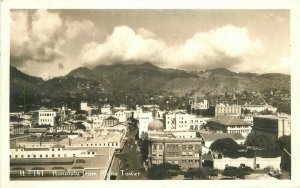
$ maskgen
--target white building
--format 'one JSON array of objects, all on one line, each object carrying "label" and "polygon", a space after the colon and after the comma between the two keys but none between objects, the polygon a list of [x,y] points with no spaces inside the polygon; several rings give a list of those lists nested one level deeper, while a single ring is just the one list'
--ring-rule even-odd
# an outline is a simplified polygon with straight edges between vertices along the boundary
[{"label": "white building", "polygon": [[209,106],[208,101],[204,99],[203,102],[197,102],[197,101],[192,103],[191,106],[192,109],[203,109],[204,110],[209,108]]},{"label": "white building", "polygon": [[111,114],[112,113],[111,108],[111,106],[110,105],[107,105],[103,106],[100,108],[101,112],[101,114]]},{"label": "white building", "polygon": [[248,123],[239,118],[234,116],[222,115],[218,115],[210,120],[207,124],[207,127],[212,131],[219,133],[241,133],[245,138],[250,133],[252,129],[251,124]]},{"label": "white building", "polygon": [[120,123],[121,122],[122,124],[122,122],[126,122],[127,120],[127,116],[125,112],[123,111],[117,111],[116,113],[115,111],[114,117],[118,119]]},{"label": "white building", "polygon": [[89,111],[90,109],[90,107],[89,107],[87,102],[81,102],[80,105],[80,110]]},{"label": "white building", "polygon": [[38,110],[37,112],[38,124],[41,125],[49,125],[54,126],[55,124],[55,122],[56,112],[55,112],[51,110]]},{"label": "white building", "polygon": [[241,106],[239,105],[229,105],[219,104],[215,106],[215,116],[222,115],[232,115],[237,116],[241,115]]},{"label": "white building", "polygon": [[139,113],[139,120],[138,125],[139,131],[139,135],[140,137],[143,132],[146,132],[144,133],[148,132],[148,126],[153,120],[152,112],[142,112],[144,113]]},{"label": "white building", "polygon": [[173,113],[171,114],[165,114],[165,120],[166,130],[200,130],[202,126],[206,124],[208,120],[212,119],[210,118],[204,117],[200,117],[195,115],[191,115],[186,113]]}]

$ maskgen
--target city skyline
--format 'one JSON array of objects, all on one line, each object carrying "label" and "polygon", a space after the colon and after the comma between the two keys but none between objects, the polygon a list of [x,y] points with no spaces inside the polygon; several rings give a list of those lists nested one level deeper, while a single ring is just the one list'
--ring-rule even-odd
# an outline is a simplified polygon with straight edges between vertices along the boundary
[{"label": "city skyline", "polygon": [[27,74],[40,77],[46,80],[55,77],[64,75],[81,66],[90,68],[100,65],[108,65],[116,63],[142,63],[147,61],[162,68],[173,68],[187,70],[200,70],[218,68],[226,68],[235,72],[278,73],[290,74],[289,54],[290,50],[289,33],[289,10],[284,10],[11,10],[11,64]]}]

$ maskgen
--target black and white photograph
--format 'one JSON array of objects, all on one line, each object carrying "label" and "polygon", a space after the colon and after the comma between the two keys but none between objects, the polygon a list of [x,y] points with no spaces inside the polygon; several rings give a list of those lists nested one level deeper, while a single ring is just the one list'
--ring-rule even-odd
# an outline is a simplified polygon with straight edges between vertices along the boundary
[{"label": "black and white photograph", "polygon": [[7,150],[0,152],[8,158],[8,177],[10,182],[84,182],[88,180],[96,182],[123,180],[167,180],[174,183],[195,182],[197,186],[204,182],[247,182],[247,180],[269,181],[276,186],[276,182],[290,182],[294,176],[294,151],[292,141],[298,135],[292,132],[298,123],[294,121],[292,108],[295,104],[292,95],[293,86],[292,45],[291,8],[251,8],[228,8],[224,9],[178,8],[174,9],[160,8],[149,9],[145,8],[45,8],[9,8],[8,19],[9,43],[8,56],[9,62],[1,62],[1,66],[8,68],[7,114],[2,115],[9,120],[0,126],[7,126]]}]

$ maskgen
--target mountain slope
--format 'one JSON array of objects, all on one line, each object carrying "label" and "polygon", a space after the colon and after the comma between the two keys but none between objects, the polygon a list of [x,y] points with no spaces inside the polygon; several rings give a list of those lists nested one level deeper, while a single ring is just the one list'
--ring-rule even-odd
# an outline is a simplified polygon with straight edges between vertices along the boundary
[{"label": "mountain slope", "polygon": [[114,91],[129,93],[138,89],[137,94],[141,94],[149,92],[154,93],[166,93],[181,96],[190,93],[195,93],[199,95],[209,92],[213,94],[228,92],[237,93],[245,90],[248,91],[262,92],[271,89],[282,89],[290,91],[290,76],[282,74],[262,74],[262,75],[251,73],[237,73],[224,69],[217,69],[202,71],[186,71],[174,69],[163,69],[148,63],[144,63],[139,65],[135,64],[126,64],[103,65],[90,69],[81,67],[72,71],[65,76],[55,78],[45,81],[39,78],[29,76],[19,71],[15,68],[11,66],[11,97],[15,100],[21,100],[18,96],[23,91],[28,91],[35,95],[39,95],[40,98],[66,98],[70,97],[97,99],[100,93],[105,93],[109,94]]}]

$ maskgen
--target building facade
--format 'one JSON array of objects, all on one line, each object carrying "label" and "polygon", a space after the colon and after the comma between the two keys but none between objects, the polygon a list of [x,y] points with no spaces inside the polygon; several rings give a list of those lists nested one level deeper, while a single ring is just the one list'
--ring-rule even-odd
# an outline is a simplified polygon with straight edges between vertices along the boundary
[{"label": "building facade", "polygon": [[222,115],[218,115],[210,120],[207,124],[206,126],[212,131],[219,133],[241,133],[245,138],[250,133],[252,129],[251,124],[248,123],[237,117],[233,116]]},{"label": "building facade", "polygon": [[228,105],[220,104],[215,106],[215,116],[222,115],[233,115],[237,116],[241,115],[241,106],[237,105]]},{"label": "building facade", "polygon": [[178,164],[182,170],[186,170],[190,168],[197,168],[201,167],[201,150],[202,146],[201,143],[201,139],[197,138],[186,138],[188,139],[180,138],[157,138],[153,137],[149,139],[148,152],[149,152],[148,159],[148,166],[150,167],[154,165],[165,163]]},{"label": "building facade", "polygon": [[37,110],[38,124],[41,125],[49,125],[54,126],[55,124],[55,122],[56,112],[55,112],[51,110],[39,110],[38,112]]},{"label": "building facade", "polygon": [[266,115],[256,116],[253,118],[253,130],[256,132],[261,132],[265,133],[270,134],[278,138],[283,137],[281,136],[287,135],[285,136],[291,135],[291,116],[289,115],[283,115],[278,114],[277,116],[270,115]]}]

